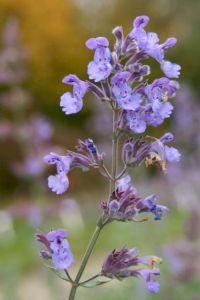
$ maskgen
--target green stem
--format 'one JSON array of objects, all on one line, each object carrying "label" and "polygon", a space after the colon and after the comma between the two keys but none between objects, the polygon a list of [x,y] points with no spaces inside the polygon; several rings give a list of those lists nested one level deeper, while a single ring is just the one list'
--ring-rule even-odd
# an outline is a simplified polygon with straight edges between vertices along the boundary
[{"label": "green stem", "polygon": [[73,283],[73,281],[68,271],[66,269],[64,270],[70,282]]},{"label": "green stem", "polygon": [[78,288],[79,281],[86,266],[90,256],[92,252],[98,238],[101,230],[103,227],[102,225],[98,224],[89,243],[88,247],[83,257],[80,268],[78,272],[74,282],[75,284],[72,286],[69,297],[69,300],[73,300],[75,296],[77,288]]},{"label": "green stem", "polygon": [[[101,231],[101,230],[105,224],[102,224],[101,219],[101,217],[100,217],[95,230],[87,248],[87,249],[83,257],[80,268],[75,279],[72,284],[72,286],[68,300],[74,300],[76,293],[77,289],[80,284],[79,282],[82,275],[95,245]],[[113,106],[113,123],[112,144],[112,173],[110,177],[109,175],[110,183],[110,196],[115,189],[115,185],[117,172],[118,146],[118,136],[117,132],[116,127],[118,116],[117,108]]]},{"label": "green stem", "polygon": [[81,285],[82,285],[91,281],[101,276],[101,273],[99,273],[91,277],[86,280],[83,281],[78,284]]},{"label": "green stem", "polygon": [[115,189],[116,175],[117,171],[118,149],[118,136],[116,130],[116,125],[118,117],[118,114],[117,109],[113,109],[113,124],[112,141],[112,176],[112,180],[110,182],[110,196]]}]

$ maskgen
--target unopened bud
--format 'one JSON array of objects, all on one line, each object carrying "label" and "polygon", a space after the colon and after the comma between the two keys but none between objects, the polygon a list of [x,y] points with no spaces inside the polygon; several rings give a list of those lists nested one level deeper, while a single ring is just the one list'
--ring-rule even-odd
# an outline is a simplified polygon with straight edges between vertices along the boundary
[{"label": "unopened bud", "polygon": [[113,216],[114,215],[118,212],[119,206],[119,204],[117,200],[112,200],[109,204],[109,215]]}]

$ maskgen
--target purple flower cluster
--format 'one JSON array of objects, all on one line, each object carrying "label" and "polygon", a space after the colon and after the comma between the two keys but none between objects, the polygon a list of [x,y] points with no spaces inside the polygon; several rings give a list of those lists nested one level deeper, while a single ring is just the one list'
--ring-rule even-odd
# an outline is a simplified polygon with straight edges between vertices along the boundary
[{"label": "purple flower cluster", "polygon": [[[133,30],[124,38],[122,27],[117,27],[112,31],[116,39],[113,52],[109,48],[109,41],[104,37],[89,38],[86,42],[86,47],[91,50],[95,51],[93,60],[88,65],[88,78],[96,82],[82,81],[75,75],[68,75],[63,79],[63,83],[73,85],[73,93],[67,92],[61,96],[60,106],[66,115],[77,113],[83,108],[83,98],[87,91],[91,91],[100,99],[108,102],[113,107],[117,107],[119,114],[119,118],[117,124],[117,129],[122,132],[135,133],[139,134],[144,133],[149,125],[156,127],[162,124],[165,119],[170,117],[173,107],[169,100],[174,97],[179,86],[178,82],[168,79],[179,77],[180,66],[165,60],[165,53],[167,49],[173,47],[176,43],[176,39],[172,37],[167,39],[163,44],[159,44],[159,40],[157,34],[153,32],[146,32],[144,29],[149,21],[148,16],[140,16],[135,19],[133,23]],[[48,178],[48,186],[59,195],[68,189],[69,183],[67,175],[70,169],[74,166],[74,162],[79,158],[79,167],[88,168],[92,161],[85,156],[80,156],[80,154],[69,152],[66,156],[61,156],[51,152],[44,159],[47,164],[57,164],[57,174]],[[151,145],[143,145],[136,151],[134,159],[139,163],[145,159],[146,166],[158,162],[165,171],[166,161],[174,162],[179,160],[180,154],[175,148],[164,145],[168,140],[161,141],[161,139],[151,143]],[[150,74],[150,67],[141,63],[146,58],[151,57],[159,62],[166,77],[161,77],[148,84],[142,79],[146,76]],[[100,81],[101,85],[97,85]],[[140,82],[139,86],[136,82]]]},{"label": "purple flower cluster", "polygon": [[71,169],[76,168],[80,168],[85,171],[89,169],[89,167],[98,165],[103,159],[103,154],[99,154],[98,150],[94,143],[92,139],[88,139],[84,142],[80,140],[78,145],[77,150],[84,153],[84,154],[79,153],[70,151],[65,155],[59,155],[56,153],[50,153],[44,157],[44,162],[48,164],[56,164],[57,170],[57,175],[50,175],[48,178],[48,186],[51,190],[57,194],[62,194],[68,189],[69,185],[68,174]]},{"label": "purple flower cluster", "polygon": [[[127,130],[136,133],[144,133],[149,125],[155,127],[161,125],[165,119],[170,117],[173,109],[172,105],[168,100],[174,97],[179,86],[178,82],[168,78],[178,78],[180,74],[180,66],[165,59],[165,53],[167,49],[173,47],[176,43],[176,39],[173,37],[167,39],[163,44],[159,44],[159,40],[157,34],[153,32],[146,32],[144,28],[150,20],[147,16],[140,16],[135,19],[131,32],[124,38],[123,32],[121,27],[117,27],[113,30],[116,40],[113,52],[109,48],[109,41],[104,37],[89,38],[86,42],[86,46],[91,50],[95,50],[94,59],[88,64],[88,75],[90,80],[94,80],[96,83],[101,82],[101,86],[88,81],[82,81],[75,75],[70,75],[64,78],[62,82],[73,85],[73,95],[70,93],[65,93],[61,98],[60,104],[63,111],[67,114],[78,113],[81,109],[83,104],[82,99],[86,92],[90,90],[99,98],[104,99],[111,103],[116,103],[122,114],[121,121],[119,125],[122,130]],[[142,80],[144,77],[150,74],[150,67],[141,63],[146,58],[151,57],[158,61],[165,76],[155,80],[149,84]],[[136,85],[137,81],[141,84]]]},{"label": "purple flower cluster", "polygon": [[141,213],[145,212],[149,212],[154,214],[154,220],[161,220],[163,213],[170,211],[166,206],[156,204],[156,195],[151,195],[147,197],[143,198],[138,195],[135,187],[131,185],[131,179],[128,175],[117,181],[116,185],[116,189],[111,196],[109,202],[102,202],[102,208],[104,212],[104,217],[106,221],[116,220],[121,221],[132,221]]},{"label": "purple flower cluster", "polygon": [[62,270],[68,270],[74,262],[74,258],[72,253],[68,242],[66,239],[67,235],[68,235],[66,230],[64,229],[59,229],[48,232],[46,235],[42,233],[38,233],[36,236],[37,241],[41,242],[46,248],[46,250],[42,250],[40,253],[41,257],[45,259],[51,259],[55,269]]},{"label": "purple flower cluster", "polygon": [[[160,286],[159,282],[151,278],[154,276],[160,275],[160,270],[154,267],[156,263],[160,263],[161,261],[160,257],[150,256],[137,256],[138,251],[137,248],[127,249],[129,248],[123,248],[121,249],[116,249],[111,252],[106,258],[103,264],[102,269],[102,274],[107,277],[112,278],[116,278],[120,280],[129,277],[140,277],[145,280],[148,291],[152,293],[158,293]],[[141,265],[146,265],[146,268],[135,268]]]},{"label": "purple flower cluster", "polygon": [[[79,281],[95,243],[98,235],[104,226],[115,220],[123,222],[128,221],[142,221],[147,219],[137,219],[141,213],[152,213],[155,220],[161,220],[164,213],[170,211],[166,206],[158,204],[155,194],[142,198],[131,183],[131,177],[127,175],[129,167],[137,167],[143,163],[147,166],[157,164],[165,173],[168,162],[179,162],[180,154],[176,148],[166,145],[174,139],[173,134],[169,132],[158,138],[144,134],[149,126],[157,127],[163,123],[165,119],[170,117],[173,107],[169,99],[174,98],[180,85],[172,78],[178,78],[180,73],[180,66],[165,59],[165,51],[176,44],[176,39],[172,37],[167,39],[164,43],[160,44],[157,34],[153,32],[146,32],[144,28],[150,20],[147,16],[141,16],[134,19],[132,31],[125,38],[121,27],[117,26],[113,31],[115,38],[114,49],[110,50],[108,40],[104,37],[89,38],[86,42],[86,47],[94,52],[93,60],[88,63],[88,74],[90,81],[82,81],[75,75],[68,75],[63,79],[63,83],[73,85],[73,93],[67,92],[61,96],[60,106],[66,115],[80,112],[83,106],[83,98],[87,92],[91,92],[101,101],[107,104],[112,110],[113,115],[112,150],[112,170],[107,169],[104,159],[104,153],[100,153],[93,140],[89,138],[84,141],[79,140],[76,152],[68,151],[64,156],[56,153],[50,153],[43,158],[47,164],[55,164],[57,168],[57,173],[48,177],[48,186],[54,193],[61,194],[67,190],[69,185],[68,174],[71,169],[77,167],[87,170],[91,168],[99,168],[100,173],[110,181],[110,191],[108,200],[101,204],[103,213],[97,224],[96,230],[87,249],[75,281],[70,280],[73,285],[70,295],[70,299],[74,299],[75,291],[78,285],[83,285],[102,275],[109,278],[116,278],[120,280],[129,277],[140,277],[144,279],[149,292],[156,294],[159,290],[159,282],[152,278],[160,274],[159,269],[155,268],[155,264],[161,261],[159,257],[151,256],[137,257],[137,249],[124,248],[112,251],[105,259],[100,273],[83,282]],[[42,234],[37,235],[39,241],[45,245],[48,251],[44,251],[40,254],[45,258],[51,258],[55,268],[68,270],[74,260],[66,239],[67,233],[63,230],[51,231],[46,236]],[[158,78],[151,82],[143,79],[151,73],[150,66],[141,62],[149,58],[155,59],[160,65],[165,77]],[[123,140],[122,149],[122,161],[124,165],[123,169],[118,174],[118,146],[119,138]],[[145,135],[133,138],[133,133]],[[100,282],[93,286],[106,283]]]},{"label": "purple flower cluster", "polygon": [[163,44],[159,44],[159,39],[156,33],[152,32],[146,32],[145,29],[144,29],[149,22],[149,17],[145,16],[139,16],[134,20],[133,25],[133,29],[130,34],[129,36],[137,41],[138,46],[139,46],[144,53],[153,58],[160,63],[161,68],[165,75],[170,78],[178,78],[180,74],[180,66],[169,61],[165,60],[164,54],[165,55],[166,50],[172,47],[177,43],[176,38],[172,37],[167,39]]},{"label": "purple flower cluster", "polygon": [[[172,163],[180,161],[181,154],[176,148],[165,145],[167,143],[171,142],[174,138],[172,133],[166,133],[159,139],[153,137],[147,136],[146,139],[140,137],[134,141],[132,138],[124,142],[123,149],[122,157],[125,165],[130,166],[138,166],[144,161],[147,166],[155,164],[159,165],[163,172],[165,171],[167,162],[171,162]],[[147,142],[148,139],[151,142]]]}]

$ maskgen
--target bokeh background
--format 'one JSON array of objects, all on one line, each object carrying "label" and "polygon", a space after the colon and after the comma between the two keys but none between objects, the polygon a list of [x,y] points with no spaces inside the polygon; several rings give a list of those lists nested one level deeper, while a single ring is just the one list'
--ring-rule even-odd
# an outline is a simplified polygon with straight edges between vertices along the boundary
[{"label": "bokeh background", "polygon": [[[158,137],[166,130],[171,130],[176,136],[175,145],[182,151],[182,161],[175,166],[169,166],[168,174],[164,176],[156,170],[142,169],[132,172],[133,180],[142,196],[157,192],[161,203],[169,206],[171,211],[162,222],[149,221],[148,223],[132,224],[120,224],[114,223],[106,228],[99,240],[84,275],[85,279],[92,272],[98,271],[106,254],[115,247],[130,246],[138,247],[142,255],[153,254],[165,258],[161,268],[161,292],[157,295],[149,295],[140,280],[132,279],[119,283],[115,281],[101,288],[91,289],[79,289],[77,299],[110,299],[120,300],[125,299],[200,300],[200,181],[200,90],[199,79],[200,61],[199,57],[200,49],[200,0],[39,0],[0,0],[0,300],[66,300],[70,288],[46,268],[38,257],[39,246],[34,242],[34,235],[37,230],[47,231],[57,227],[66,227],[69,232],[69,240],[76,259],[71,274],[75,274],[100,209],[100,202],[105,199],[108,187],[106,182],[94,171],[87,173],[76,171],[70,172],[70,189],[64,195],[57,197],[47,189],[46,178],[54,170],[43,165],[42,157],[50,151],[64,152],[68,148],[72,149],[79,138],[92,137],[103,151],[107,152],[108,160],[110,153],[110,141],[108,137],[110,129],[110,116],[106,109],[90,96],[86,96],[84,109],[78,114],[73,116],[65,116],[59,107],[59,97],[67,88],[61,84],[62,77],[70,73],[76,73],[81,79],[86,79],[87,62],[91,59],[91,54],[84,45],[85,40],[92,36],[107,36],[113,43],[112,28],[122,24],[126,33],[131,29],[133,19],[138,15],[147,14],[151,17],[150,30],[158,32],[162,42],[169,36],[176,36],[178,40],[177,46],[169,52],[168,57],[182,66],[181,87],[174,105],[175,111],[173,118],[153,133]],[[160,71],[155,65],[154,76],[161,76]]]}]

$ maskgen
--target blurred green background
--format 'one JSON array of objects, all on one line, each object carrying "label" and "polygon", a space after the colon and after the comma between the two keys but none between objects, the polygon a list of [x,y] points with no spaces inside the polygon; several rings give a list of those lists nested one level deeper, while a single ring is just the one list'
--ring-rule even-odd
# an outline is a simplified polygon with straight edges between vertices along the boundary
[{"label": "blurred green background", "polygon": [[[96,171],[85,173],[74,171],[70,173],[70,188],[66,194],[57,197],[47,189],[46,180],[48,174],[53,172],[53,168],[46,169],[42,161],[43,155],[51,151],[62,152],[75,146],[78,138],[93,137],[102,151],[108,152],[109,160],[110,144],[105,128],[110,125],[105,109],[100,107],[97,100],[87,96],[84,101],[84,109],[78,114],[66,117],[59,107],[59,96],[69,88],[61,83],[62,78],[72,72],[84,80],[87,76],[87,65],[92,56],[84,44],[86,39],[93,36],[107,36],[113,43],[112,28],[121,24],[127,34],[131,30],[133,20],[136,16],[146,14],[151,20],[148,30],[157,32],[162,42],[169,36],[175,36],[178,40],[176,47],[168,52],[168,58],[182,66],[181,89],[175,106],[178,117],[165,123],[161,128],[153,132],[158,136],[166,130],[172,130],[177,137],[176,143],[183,155],[182,161],[176,169],[171,169],[167,176],[142,168],[131,173],[141,195],[158,193],[160,201],[172,209],[161,223],[151,220],[147,223],[135,224],[112,224],[102,233],[84,276],[86,278],[93,272],[98,271],[106,254],[114,248],[123,246],[138,247],[141,255],[155,255],[165,257],[161,269],[161,293],[152,296],[148,294],[142,282],[136,279],[132,279],[119,283],[115,281],[100,288],[92,289],[80,289],[77,294],[77,299],[106,299],[110,300],[139,299],[155,299],[170,300],[183,299],[200,300],[200,254],[199,221],[200,217],[199,188],[200,169],[199,104],[200,90],[199,79],[200,61],[199,57],[200,49],[200,0],[195,0],[52,0],[0,0],[0,192],[0,300],[60,300],[67,299],[69,287],[43,266],[38,256],[39,247],[33,239],[37,229],[47,231],[58,226],[67,228],[69,232],[69,239],[76,261],[71,273],[75,275],[79,262],[95,225],[95,221],[100,209],[100,202],[105,199],[108,188],[107,184]],[[162,75],[156,64],[153,71],[154,77]],[[47,135],[41,136],[40,125]]]}]

